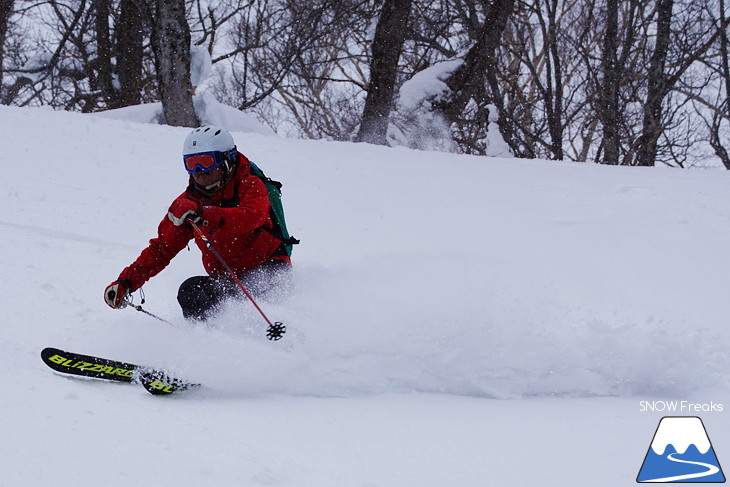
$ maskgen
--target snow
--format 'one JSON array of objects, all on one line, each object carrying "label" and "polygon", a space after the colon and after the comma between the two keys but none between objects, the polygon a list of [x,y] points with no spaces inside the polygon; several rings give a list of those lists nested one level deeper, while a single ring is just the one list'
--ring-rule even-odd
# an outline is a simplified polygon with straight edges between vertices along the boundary
[{"label": "snow", "polygon": [[[432,110],[432,103],[440,101],[449,93],[449,88],[444,81],[464,63],[463,56],[446,61],[437,63],[417,73],[402,84],[397,97],[397,111],[392,114],[392,122],[389,127],[388,136],[390,146],[401,146],[424,150],[442,151],[454,153],[458,151],[452,139],[451,128],[449,124],[439,112]],[[511,157],[511,151],[501,134],[497,125],[498,115],[497,107],[489,104],[489,124],[487,136],[483,141],[488,157]]]},{"label": "snow", "polygon": [[209,78],[212,73],[212,61],[209,51],[203,46],[197,46],[193,44],[190,48],[191,54],[190,66],[191,76],[191,84],[199,90],[201,86],[206,87],[205,83]]},{"label": "snow", "polygon": [[498,157],[507,158],[512,157],[511,149],[502,136],[500,132],[498,123],[499,113],[497,107],[493,104],[488,104],[489,116],[489,122],[486,145],[487,150],[485,155],[492,157]]},{"label": "snow", "polygon": [[[219,102],[212,93],[202,89],[193,97],[193,101],[196,113],[202,125],[216,125],[225,127],[232,132],[236,131],[254,133],[265,135],[275,135],[274,130],[260,122],[252,115],[241,112],[234,108]],[[158,124],[163,118],[162,102],[157,102],[97,112],[94,116],[111,119],[146,124]]]},{"label": "snow", "polygon": [[[101,292],[139,253],[188,179],[178,155],[188,129],[140,123],[131,109],[112,118],[27,108],[0,107],[4,167],[0,246],[4,319],[0,342],[4,365],[0,371],[0,485],[33,486],[50,482],[86,486],[170,485],[397,486],[409,485],[610,486],[633,483],[662,413],[640,411],[640,401],[669,400],[728,404],[728,330],[730,274],[730,174],[718,170],[686,171],[477,157],[337,142],[295,140],[234,128],[237,146],[273,178],[282,181],[289,230],[303,242],[295,248],[295,285],[289,296],[259,303],[273,319],[285,322],[289,331],[281,342],[267,342],[261,318],[248,303],[232,303],[211,326],[185,322],[175,301],[177,286],[187,277],[204,273],[197,249],[184,250],[166,270],[145,285],[146,309],[175,323],[172,327],[130,309],[115,311],[105,306]],[[160,367],[205,385],[201,390],[166,398],[152,397],[141,388],[57,376],[39,360],[39,351],[47,346]],[[722,411],[701,414],[721,464],[730,452],[730,422]]]},{"label": "snow", "polygon": [[458,69],[464,63],[463,59],[454,59],[435,64],[417,73],[403,84],[399,92],[399,104],[400,108],[407,110],[416,108],[429,98],[433,98],[437,99],[449,90],[444,81],[450,74]]},{"label": "snow", "polygon": [[657,455],[663,455],[667,446],[672,444],[677,452],[681,454],[686,452],[690,445],[695,445],[698,449],[700,453],[705,454],[710,449],[711,444],[702,424],[701,419],[697,417],[667,417],[662,419],[651,445],[651,447]]}]

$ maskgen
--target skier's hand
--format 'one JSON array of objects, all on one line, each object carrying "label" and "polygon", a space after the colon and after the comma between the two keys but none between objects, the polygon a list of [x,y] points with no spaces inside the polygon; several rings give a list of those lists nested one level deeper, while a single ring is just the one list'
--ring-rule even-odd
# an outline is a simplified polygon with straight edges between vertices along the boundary
[{"label": "skier's hand", "polygon": [[129,297],[131,292],[129,283],[118,280],[106,287],[104,294],[105,301],[111,308],[118,309],[125,308],[129,302]]},{"label": "skier's hand", "polygon": [[169,209],[167,217],[177,226],[180,226],[186,223],[188,219],[192,220],[194,222],[198,222],[200,219],[200,207],[199,203],[192,200],[183,198],[175,200]]}]

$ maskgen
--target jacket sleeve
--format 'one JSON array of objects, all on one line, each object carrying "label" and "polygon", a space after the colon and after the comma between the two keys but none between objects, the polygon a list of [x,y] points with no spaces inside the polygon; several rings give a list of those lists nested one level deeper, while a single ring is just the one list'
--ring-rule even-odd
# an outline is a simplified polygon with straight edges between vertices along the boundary
[{"label": "jacket sleeve", "polygon": [[136,260],[120,274],[119,280],[127,280],[132,286],[132,291],[139,289],[143,284],[163,270],[170,262],[187,244],[193,237],[192,229],[189,225],[175,226],[166,215],[158,226],[158,236],[150,240],[148,247],[144,249]]},{"label": "jacket sleeve", "polygon": [[238,189],[239,203],[237,207],[225,208],[214,206],[203,206],[202,218],[210,223],[210,227],[225,227],[234,228],[237,232],[244,233],[251,232],[265,225],[269,220],[270,203],[267,189],[260,179],[252,175],[248,175],[242,181]]}]

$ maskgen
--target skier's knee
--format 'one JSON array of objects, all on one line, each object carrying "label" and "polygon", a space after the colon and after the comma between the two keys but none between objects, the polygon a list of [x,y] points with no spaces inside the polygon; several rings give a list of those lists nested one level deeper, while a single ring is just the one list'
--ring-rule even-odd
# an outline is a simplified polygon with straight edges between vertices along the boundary
[{"label": "skier's knee", "polygon": [[209,276],[196,276],[188,279],[181,284],[179,289],[177,298],[183,312],[183,316],[187,319],[205,320],[214,312],[221,298],[214,288],[214,284]]}]

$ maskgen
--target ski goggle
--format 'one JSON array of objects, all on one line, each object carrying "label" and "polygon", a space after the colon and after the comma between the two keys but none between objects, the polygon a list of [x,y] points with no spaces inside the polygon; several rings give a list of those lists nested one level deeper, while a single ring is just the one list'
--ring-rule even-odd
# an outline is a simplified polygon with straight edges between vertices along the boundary
[{"label": "ski goggle", "polygon": [[226,161],[226,157],[228,153],[224,153],[219,151],[215,151],[211,152],[207,152],[199,153],[183,156],[184,165],[187,172],[192,174],[198,170],[205,172],[209,171],[222,164]]}]

